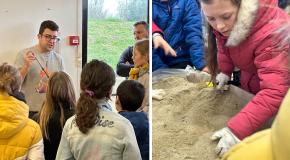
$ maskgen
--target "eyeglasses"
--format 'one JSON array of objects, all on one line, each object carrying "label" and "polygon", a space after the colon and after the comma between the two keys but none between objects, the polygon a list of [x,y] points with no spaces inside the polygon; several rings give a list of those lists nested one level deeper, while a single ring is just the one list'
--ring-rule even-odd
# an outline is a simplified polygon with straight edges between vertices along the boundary
[{"label": "eyeglasses", "polygon": [[47,41],[51,41],[52,39],[53,42],[57,42],[60,41],[60,38],[56,36],[52,36],[47,34],[43,35],[42,34],[40,35],[44,36]]}]

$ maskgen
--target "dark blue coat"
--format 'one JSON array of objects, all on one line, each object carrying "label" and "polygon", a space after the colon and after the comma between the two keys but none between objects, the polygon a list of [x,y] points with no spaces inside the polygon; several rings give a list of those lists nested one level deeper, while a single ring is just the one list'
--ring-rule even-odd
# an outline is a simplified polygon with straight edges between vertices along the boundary
[{"label": "dark blue coat", "polygon": [[131,123],[134,129],[136,137],[141,154],[142,158],[142,160],[149,160],[149,124],[147,114],[146,114],[143,112],[129,112],[123,111],[118,113],[122,115],[122,116],[128,119]]},{"label": "dark blue coat", "polygon": [[164,34],[164,38],[169,44],[177,53],[177,57],[165,56],[163,49],[153,49],[152,57],[153,71],[160,68],[167,68],[175,65],[179,63],[185,63],[187,62],[198,69],[203,69],[205,66],[203,50],[202,27],[202,21],[200,8],[196,0],[168,0],[163,2],[160,0],[152,0],[152,19],[158,27],[162,30]]}]

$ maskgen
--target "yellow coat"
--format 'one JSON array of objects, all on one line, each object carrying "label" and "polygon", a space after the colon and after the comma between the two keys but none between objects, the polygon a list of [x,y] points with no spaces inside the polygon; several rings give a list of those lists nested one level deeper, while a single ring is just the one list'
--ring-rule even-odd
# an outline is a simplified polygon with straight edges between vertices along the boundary
[{"label": "yellow coat", "polygon": [[[35,122],[29,119],[28,116],[29,107],[24,103],[18,100],[13,97],[3,93],[0,93],[0,160],[13,160],[20,157],[26,157],[30,158],[33,157],[36,159],[42,159],[43,155],[43,145],[41,131],[39,125]],[[28,154],[28,150],[32,152],[30,149],[32,145],[35,148],[32,150],[38,150]]]},{"label": "yellow coat", "polygon": [[240,143],[235,146],[224,155],[223,160],[290,160],[290,124],[289,126],[290,118],[290,90],[289,90],[282,104],[274,122],[271,128],[257,133],[244,140]]}]

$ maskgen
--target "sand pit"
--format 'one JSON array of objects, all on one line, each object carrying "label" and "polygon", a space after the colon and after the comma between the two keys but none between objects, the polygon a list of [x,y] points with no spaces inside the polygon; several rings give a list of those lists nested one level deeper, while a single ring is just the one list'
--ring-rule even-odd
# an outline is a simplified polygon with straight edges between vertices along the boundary
[{"label": "sand pit", "polygon": [[210,140],[210,138],[214,131],[222,128],[226,126],[226,122],[242,108],[246,104],[246,100],[242,100],[238,96],[227,91],[223,94],[217,94],[213,88],[205,88],[199,83],[190,83],[185,78],[179,77],[170,77],[159,80],[158,82],[153,83],[153,89],[163,89],[166,93],[163,100],[159,101],[153,99],[153,159],[156,160],[214,160],[219,158],[215,154],[214,149],[217,143]]}]

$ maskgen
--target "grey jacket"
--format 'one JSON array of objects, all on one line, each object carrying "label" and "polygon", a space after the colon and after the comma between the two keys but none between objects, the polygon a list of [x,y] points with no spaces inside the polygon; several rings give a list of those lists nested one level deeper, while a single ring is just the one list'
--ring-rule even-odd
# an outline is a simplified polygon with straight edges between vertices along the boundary
[{"label": "grey jacket", "polygon": [[88,134],[83,134],[76,125],[75,116],[68,119],[64,127],[59,147],[57,153],[56,160],[118,160],[141,160],[141,157],[133,127],[132,126],[129,120],[116,113],[111,111],[111,107],[106,103],[102,103],[100,109],[100,120],[97,121],[95,126],[89,130]]}]

